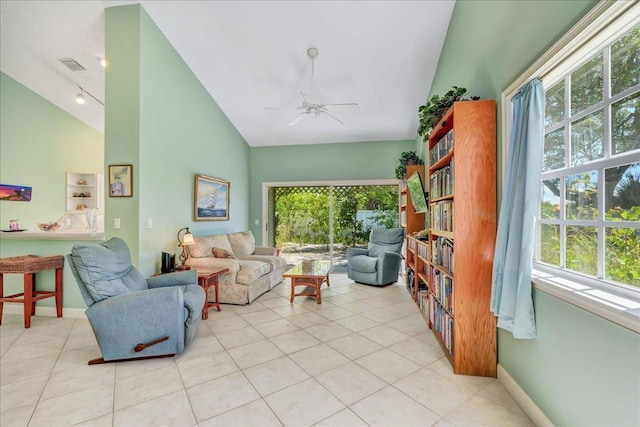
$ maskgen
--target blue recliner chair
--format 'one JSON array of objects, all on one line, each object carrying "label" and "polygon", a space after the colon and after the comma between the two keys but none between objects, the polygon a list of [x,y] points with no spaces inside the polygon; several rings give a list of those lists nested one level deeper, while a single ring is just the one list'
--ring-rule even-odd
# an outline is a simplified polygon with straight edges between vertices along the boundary
[{"label": "blue recliner chair", "polygon": [[348,259],[348,277],[356,282],[364,284],[379,286],[383,286],[397,281],[402,258],[400,254],[406,231],[402,228],[395,229],[373,229],[370,234],[370,240],[368,245],[368,249],[354,248],[350,248],[347,253]]},{"label": "blue recliner chair", "polygon": [[115,361],[172,356],[183,351],[195,337],[200,321],[205,297],[204,290],[197,283],[197,274],[195,270],[164,274],[145,279],[136,268],[132,266],[130,252],[125,242],[119,238],[113,238],[97,245],[79,244],[74,245],[67,259],[88,308],[85,312],[93,329],[103,357],[89,361],[89,365]]}]

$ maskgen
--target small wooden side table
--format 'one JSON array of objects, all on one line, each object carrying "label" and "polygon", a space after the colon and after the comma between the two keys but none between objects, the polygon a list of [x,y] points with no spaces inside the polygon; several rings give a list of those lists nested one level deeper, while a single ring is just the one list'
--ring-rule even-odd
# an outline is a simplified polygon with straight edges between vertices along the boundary
[{"label": "small wooden side table", "polygon": [[[0,325],[2,318],[3,304],[7,302],[22,303],[24,314],[24,328],[30,328],[31,322],[31,316],[35,315],[36,307],[36,302],[46,298],[55,297],[56,313],[58,318],[62,317],[63,309],[62,294],[63,296],[63,273],[64,257],[61,255],[47,256],[26,255],[6,258],[0,258]],[[22,293],[4,296],[3,289],[3,274],[23,274],[24,276]],[[55,270],[55,291],[42,291],[36,290],[36,273],[41,272],[47,270]]]},{"label": "small wooden side table", "polygon": [[[218,311],[221,311],[219,300],[219,283],[218,279],[220,275],[227,273],[230,270],[227,268],[221,268],[217,269],[206,270],[202,269],[197,270],[198,284],[205,290],[205,300],[202,312],[202,319],[204,320],[208,319],[208,312],[210,307],[216,307]],[[208,290],[212,285],[215,290],[215,302],[209,302]]]}]

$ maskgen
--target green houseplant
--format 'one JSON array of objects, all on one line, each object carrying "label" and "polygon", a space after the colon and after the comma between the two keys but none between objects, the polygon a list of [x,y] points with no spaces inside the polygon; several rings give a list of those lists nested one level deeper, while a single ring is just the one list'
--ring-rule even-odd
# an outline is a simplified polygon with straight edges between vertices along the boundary
[{"label": "green houseplant", "polygon": [[462,87],[452,86],[452,89],[447,92],[443,95],[433,95],[429,101],[424,105],[420,106],[418,110],[419,122],[418,134],[426,140],[433,127],[441,117],[456,101],[473,100],[477,100],[480,98],[476,96],[469,97],[467,94],[467,89]]},{"label": "green houseplant", "polygon": [[424,164],[423,160],[419,157],[415,151],[407,151],[403,152],[398,160],[399,163],[395,170],[395,175],[397,179],[404,179],[406,174],[406,165],[422,165]]}]

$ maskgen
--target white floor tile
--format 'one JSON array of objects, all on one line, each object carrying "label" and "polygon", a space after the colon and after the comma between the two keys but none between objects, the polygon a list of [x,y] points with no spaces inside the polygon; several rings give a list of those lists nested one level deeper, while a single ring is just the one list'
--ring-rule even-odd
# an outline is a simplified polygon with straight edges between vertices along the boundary
[{"label": "white floor tile", "polygon": [[245,376],[244,374],[237,372],[187,389],[187,394],[198,423],[244,405],[261,397]]},{"label": "white floor tile", "polygon": [[195,425],[196,421],[188,399],[185,390],[181,389],[172,393],[117,411],[113,415],[113,423],[114,427],[121,426],[134,426],[138,427],[149,426],[188,426]]},{"label": "white floor tile", "polygon": [[401,392],[394,388],[389,386],[351,406],[351,410],[371,426],[430,426],[438,421],[441,417],[436,414]]},{"label": "white floor tile", "polygon": [[290,354],[289,357],[311,375],[316,376],[326,371],[345,364],[350,360],[337,351],[325,344],[321,344]]},{"label": "white floor tile", "polygon": [[244,427],[249,426],[272,427],[278,427],[282,425],[275,415],[262,399],[259,399],[220,415],[212,418],[198,424],[199,427]]},{"label": "white floor tile", "polygon": [[310,426],[342,410],[346,407],[335,397],[317,382],[313,379],[307,380],[265,397],[265,401],[285,426]]},{"label": "white floor tile", "polygon": [[309,378],[309,375],[288,357],[281,357],[276,359],[248,368],[243,371],[246,376],[263,397]]}]

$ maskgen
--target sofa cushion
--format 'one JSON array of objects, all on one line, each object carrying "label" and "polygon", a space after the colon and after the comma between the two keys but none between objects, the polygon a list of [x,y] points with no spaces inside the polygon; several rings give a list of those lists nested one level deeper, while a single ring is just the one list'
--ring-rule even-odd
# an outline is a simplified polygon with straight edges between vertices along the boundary
[{"label": "sofa cushion", "polygon": [[187,246],[191,257],[197,258],[210,257],[213,255],[212,249],[215,248],[224,250],[233,256],[234,256],[233,251],[226,234],[214,235],[199,237],[194,237],[195,244]]},{"label": "sofa cushion", "polygon": [[268,263],[257,261],[239,260],[240,265],[240,269],[236,276],[236,283],[246,285],[250,285],[257,279],[264,275],[268,274],[270,271],[270,266]]},{"label": "sofa cushion", "polygon": [[237,257],[244,257],[253,254],[255,249],[255,239],[251,231],[232,233],[228,235],[228,239],[231,245],[233,254]]},{"label": "sofa cushion", "polygon": [[275,256],[261,255],[252,255],[245,257],[239,257],[238,259],[242,260],[253,261],[260,261],[265,263],[270,266],[270,271],[286,266],[287,264],[286,260],[282,257]]}]

